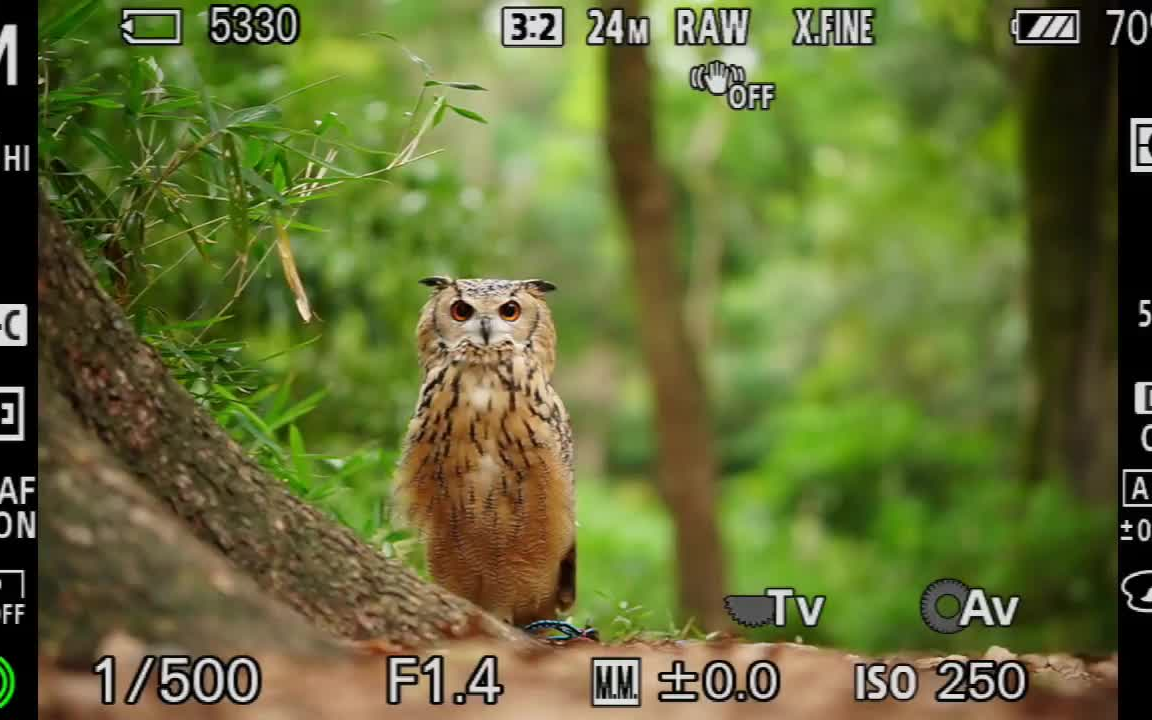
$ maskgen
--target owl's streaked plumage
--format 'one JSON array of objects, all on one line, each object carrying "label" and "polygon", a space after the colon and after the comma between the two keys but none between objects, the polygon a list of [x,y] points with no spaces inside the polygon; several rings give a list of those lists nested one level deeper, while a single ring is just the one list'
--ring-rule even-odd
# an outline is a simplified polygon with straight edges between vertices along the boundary
[{"label": "owl's streaked plumage", "polygon": [[420,281],[436,289],[422,310],[416,333],[423,381],[415,413],[410,423],[396,477],[396,506],[401,517],[425,539],[430,572],[435,581],[505,620],[520,625],[569,609],[575,598],[575,508],[572,437],[567,411],[549,381],[555,364],[556,334],[544,294],[555,287],[546,281],[430,278]]}]

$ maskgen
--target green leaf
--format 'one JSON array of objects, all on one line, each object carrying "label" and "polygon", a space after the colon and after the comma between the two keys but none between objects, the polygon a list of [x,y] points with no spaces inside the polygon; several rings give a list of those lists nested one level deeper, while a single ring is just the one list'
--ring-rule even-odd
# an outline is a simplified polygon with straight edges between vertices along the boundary
[{"label": "green leaf", "polygon": [[299,156],[310,162],[326,168],[336,176],[351,179],[357,178],[354,174],[337,166],[320,156],[296,147],[280,142],[276,142],[276,144],[281,147],[288,153],[294,154]]},{"label": "green leaf", "polygon": [[123,109],[125,106],[121,103],[115,101],[104,97],[96,97],[84,101],[85,104],[95,107],[109,109]]},{"label": "green leaf", "polygon": [[123,168],[130,167],[130,161],[102,137],[95,132],[80,124],[76,124],[73,129],[82,135],[103,155],[118,167]]},{"label": "green leaf", "polygon": [[432,124],[432,128],[438,126],[442,121],[448,106],[442,102],[436,109]]},{"label": "green leaf", "polygon": [[162,193],[161,196],[169,212],[169,219],[175,219],[188,235],[203,260],[213,266],[212,261],[207,249],[207,241],[200,235],[195,226],[175,201],[168,197],[167,193]]},{"label": "green leaf", "polygon": [[408,530],[393,530],[385,536],[383,541],[387,543],[396,543],[414,536],[412,532]]},{"label": "green leaf", "polygon": [[246,182],[261,192],[267,198],[271,200],[278,205],[283,205],[285,201],[283,197],[272,184],[249,168],[245,167],[240,169],[241,175]]},{"label": "green leaf", "polygon": [[288,409],[278,417],[269,420],[268,424],[271,430],[275,430],[295,421],[315,409],[323,398],[327,395],[327,389],[322,389],[313,393]]},{"label": "green leaf", "polygon": [[433,71],[432,67],[424,60],[411,51],[394,36],[383,32],[371,32],[365,34],[371,36],[378,36],[389,40],[397,44],[408,56],[411,61],[419,65],[426,76],[432,75]]},{"label": "green leaf", "polygon": [[488,121],[482,116],[474,111],[454,105],[448,105],[449,108],[457,114],[468,119],[484,124],[488,124]]},{"label": "green leaf", "polygon": [[245,176],[242,171],[241,159],[233,134],[224,134],[222,142],[224,153],[224,161],[221,165],[224,175],[228,197],[228,210],[234,239],[237,247],[244,247],[247,243],[249,227],[247,215],[248,201],[245,183]]},{"label": "green leaf", "polygon": [[477,91],[487,91],[486,87],[473,83],[457,82],[430,80],[424,81],[424,87],[440,86],[449,87],[462,90]]},{"label": "green leaf", "polygon": [[209,127],[213,132],[217,132],[221,130],[221,125],[218,113],[215,105],[209,93],[207,85],[203,85],[199,94],[204,113],[208,119]]},{"label": "green leaf", "polygon": [[322,136],[330,129],[334,127],[342,131],[343,134],[348,134],[348,129],[344,122],[339,117],[337,113],[329,111],[322,119],[316,122],[313,133],[318,136]]},{"label": "green leaf", "polygon": [[234,128],[249,125],[267,120],[278,120],[281,115],[280,109],[274,105],[261,105],[238,110],[232,113],[224,122],[224,128]]},{"label": "green leaf", "polygon": [[161,101],[148,106],[144,116],[151,116],[175,110],[187,108],[197,104],[197,98],[193,97],[180,97]]},{"label": "green leaf", "polygon": [[323,336],[318,334],[310,338],[301,342],[270,354],[263,357],[258,360],[258,364],[263,364],[271,360],[312,344],[318,341]]},{"label": "green leaf", "polygon": [[303,439],[295,424],[289,426],[289,444],[293,463],[296,473],[296,481],[305,487],[312,487],[312,481],[311,462],[307,455]]},{"label": "green leaf", "polygon": [[202,320],[194,320],[169,323],[153,326],[150,330],[156,334],[180,330],[190,330],[207,328],[226,320],[231,319],[234,315],[225,315]]},{"label": "green leaf", "polygon": [[80,3],[42,26],[39,31],[38,38],[43,44],[50,44],[69,35],[87,20],[98,8],[101,0],[89,0]]},{"label": "green leaf", "polygon": [[278,192],[282,193],[287,189],[291,173],[290,169],[288,165],[287,155],[282,146],[277,148],[274,159],[274,164],[272,170],[272,181],[274,186]]},{"label": "green leaf", "polygon": [[125,105],[130,113],[137,114],[142,110],[145,98],[144,92],[145,88],[144,67],[143,63],[138,60],[130,64],[129,73],[123,93]]}]

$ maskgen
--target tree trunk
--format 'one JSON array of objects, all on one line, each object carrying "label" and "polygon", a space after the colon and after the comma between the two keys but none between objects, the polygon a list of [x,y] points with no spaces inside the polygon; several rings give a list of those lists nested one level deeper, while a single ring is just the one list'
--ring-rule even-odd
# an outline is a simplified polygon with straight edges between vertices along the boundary
[{"label": "tree trunk", "polygon": [[690,168],[686,184],[692,196],[692,212],[693,253],[684,309],[690,340],[702,363],[705,379],[710,377],[707,354],[715,339],[716,308],[721,288],[723,262],[725,247],[723,213],[723,192],[716,173],[716,163],[726,135],[730,110],[722,105],[718,110],[706,112],[693,130],[685,153],[686,167]]},{"label": "tree trunk", "polygon": [[[693,346],[690,342],[682,310],[684,293],[676,261],[670,182],[658,159],[653,123],[651,73],[643,47],[609,46],[607,66],[607,149],[617,196],[631,240],[633,274],[639,310],[637,319],[644,353],[654,388],[660,488],[673,516],[679,569],[678,585],[681,608],[705,628],[716,629],[728,621],[721,602],[725,592],[721,545],[716,519],[715,496],[717,469],[705,384]],[[638,0],[612,4],[635,16],[639,11]]]},{"label": "tree trunk", "polygon": [[41,654],[69,664],[85,665],[117,631],[136,638],[198,654],[241,653],[335,654],[336,639],[312,627],[301,616],[267,597],[252,580],[240,574],[225,558],[196,539],[173,515],[139,485],[102,444],[80,424],[71,408],[55,389],[49,370],[42,365],[39,386],[39,483],[46,512],[40,513],[38,611]]},{"label": "tree trunk", "polygon": [[[68,243],[67,231],[41,195],[38,234],[39,351],[42,395],[61,394],[79,421],[142,486],[176,514],[198,539],[221,553],[258,586],[334,637],[353,639],[379,638],[414,647],[475,633],[514,640],[525,637],[468,602],[424,581],[401,562],[383,557],[325,514],[292,495],[282,483],[264,473],[169,374],[156,352],[139,340],[119,308],[100,288],[78,251]],[[146,506],[131,509],[128,491],[117,501],[101,502],[108,480],[80,482],[103,467],[116,467],[102,460],[89,468],[86,454],[58,452],[60,441],[49,433],[74,434],[54,409],[41,433],[44,482],[59,482],[47,504],[57,514],[56,499],[70,508],[49,545],[60,542],[60,554],[72,555],[79,548],[68,527],[93,530],[121,525],[125,513],[146,526],[120,539],[124,549],[141,548],[158,534],[170,559],[119,551],[115,545],[95,544],[81,557],[50,557],[41,573],[41,612],[74,618],[71,574],[80,560],[119,570],[107,581],[142,576],[176,594],[172,601],[184,608],[193,598],[181,579],[214,570],[199,549],[185,549],[178,533],[142,522],[155,512]],[[147,596],[129,596],[127,588],[85,589],[88,597],[122,598],[107,607],[126,618],[151,610]],[[183,564],[189,552],[187,573],[165,574],[176,557]],[[170,622],[197,624],[196,616],[168,618]],[[208,599],[204,612],[214,613],[221,598]],[[244,618],[255,605],[239,605],[238,619]],[[60,631],[55,629],[42,640],[56,643]]]},{"label": "tree trunk", "polygon": [[1028,222],[1030,352],[1035,378],[1035,391],[1025,469],[1026,478],[1034,483],[1053,475],[1065,477],[1081,497],[1112,504],[1117,473],[1117,315],[1116,58],[1109,44],[1104,9],[1082,12],[1083,46],[1027,48],[1023,140]]}]

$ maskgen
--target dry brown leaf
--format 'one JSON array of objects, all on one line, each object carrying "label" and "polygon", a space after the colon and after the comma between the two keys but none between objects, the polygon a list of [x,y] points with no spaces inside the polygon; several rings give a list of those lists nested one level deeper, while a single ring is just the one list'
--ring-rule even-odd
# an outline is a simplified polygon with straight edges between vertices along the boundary
[{"label": "dry brown leaf", "polygon": [[298,272],[287,229],[278,219],[274,221],[277,238],[277,249],[287,282],[295,297],[296,307],[304,322],[309,323],[313,316],[308,297]]}]

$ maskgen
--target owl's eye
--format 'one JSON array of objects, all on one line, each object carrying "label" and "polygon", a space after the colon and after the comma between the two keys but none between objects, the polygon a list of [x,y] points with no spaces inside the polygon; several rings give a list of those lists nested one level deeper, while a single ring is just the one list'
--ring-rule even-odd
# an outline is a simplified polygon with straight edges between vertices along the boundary
[{"label": "owl's eye", "polygon": [[499,309],[499,314],[502,319],[509,322],[514,322],[521,316],[521,308],[518,302],[511,300],[501,305]]},{"label": "owl's eye", "polygon": [[459,322],[463,322],[469,319],[474,313],[474,308],[469,304],[461,300],[455,300],[450,307],[450,313],[453,319]]}]

